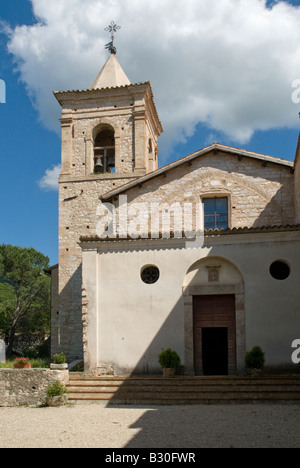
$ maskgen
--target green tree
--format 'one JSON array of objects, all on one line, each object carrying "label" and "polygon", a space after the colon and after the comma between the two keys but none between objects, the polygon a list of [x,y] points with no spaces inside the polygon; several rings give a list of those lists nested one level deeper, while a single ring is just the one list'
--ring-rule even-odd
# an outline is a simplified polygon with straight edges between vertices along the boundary
[{"label": "green tree", "polygon": [[31,333],[49,330],[50,305],[50,278],[46,275],[44,271],[49,265],[49,258],[41,253],[32,248],[25,248],[3,244],[0,247],[0,328],[8,337],[7,357],[11,357],[15,336],[17,332]]}]

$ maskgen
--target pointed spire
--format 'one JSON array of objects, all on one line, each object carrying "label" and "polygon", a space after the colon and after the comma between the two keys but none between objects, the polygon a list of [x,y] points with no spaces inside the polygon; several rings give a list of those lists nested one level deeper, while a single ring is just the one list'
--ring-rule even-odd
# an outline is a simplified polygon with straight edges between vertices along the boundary
[{"label": "pointed spire", "polygon": [[116,87],[131,85],[130,81],[123,70],[116,57],[116,49],[114,45],[114,33],[118,31],[121,27],[117,25],[113,20],[111,23],[105,30],[111,33],[111,42],[104,47],[110,51],[111,55],[101,70],[93,84],[91,85],[90,89],[96,89]]},{"label": "pointed spire", "polygon": [[109,58],[98,75],[94,82],[89,89],[97,89],[123,86],[130,85],[131,83],[122,68],[117,59],[115,54],[111,54]]}]

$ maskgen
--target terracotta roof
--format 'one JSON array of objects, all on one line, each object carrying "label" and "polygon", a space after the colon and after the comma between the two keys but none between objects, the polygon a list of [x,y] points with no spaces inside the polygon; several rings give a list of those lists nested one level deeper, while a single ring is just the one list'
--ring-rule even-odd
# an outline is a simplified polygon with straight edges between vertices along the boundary
[{"label": "terracotta roof", "polygon": [[[241,234],[271,233],[278,232],[294,232],[300,231],[300,224],[290,225],[253,227],[244,227],[215,230],[210,229],[205,231],[205,237],[214,236],[219,236]],[[163,233],[159,231],[158,238],[151,238],[151,233],[148,233],[149,238],[140,238],[134,239],[129,236],[125,238],[101,238],[97,235],[87,236],[80,236],[80,242],[98,242],[115,241],[130,240],[134,241],[139,240],[156,240],[163,239],[167,240],[172,239],[178,239],[172,231],[170,234],[170,238],[168,239],[163,238]],[[193,240],[185,236],[184,231],[179,239]]]},{"label": "terracotta roof", "polygon": [[78,90],[57,91],[53,91],[53,93],[56,98],[60,103],[59,98],[64,97],[72,97],[72,93],[78,95],[78,93],[87,94],[95,94],[95,90],[98,94],[99,91],[102,92],[113,90],[118,90],[116,89],[124,90],[128,89],[129,90],[133,88],[143,87],[148,84],[151,88],[151,85],[149,81],[145,82],[140,82],[138,83],[119,86],[111,86],[102,88],[88,89],[84,90],[76,89]]}]

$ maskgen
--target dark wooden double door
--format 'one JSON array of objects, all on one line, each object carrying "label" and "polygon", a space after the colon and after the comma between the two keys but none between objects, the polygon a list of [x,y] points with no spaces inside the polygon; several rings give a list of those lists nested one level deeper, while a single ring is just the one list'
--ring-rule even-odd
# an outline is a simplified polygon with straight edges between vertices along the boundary
[{"label": "dark wooden double door", "polygon": [[193,322],[194,344],[194,365],[195,375],[227,375],[235,372],[236,364],[236,331],[235,308],[235,295],[208,295],[204,296],[193,296]]}]

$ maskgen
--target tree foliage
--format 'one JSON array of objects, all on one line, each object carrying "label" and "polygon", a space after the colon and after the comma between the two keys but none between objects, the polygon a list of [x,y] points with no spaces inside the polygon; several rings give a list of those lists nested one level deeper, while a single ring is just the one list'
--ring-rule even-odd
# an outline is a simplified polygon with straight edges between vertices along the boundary
[{"label": "tree foliage", "polygon": [[8,337],[8,341],[7,356],[10,357],[12,351],[14,339],[17,332],[28,333],[45,332],[49,330],[50,308],[50,278],[46,275],[44,270],[49,266],[49,258],[33,248],[25,248],[3,244],[0,247],[0,331]]}]

